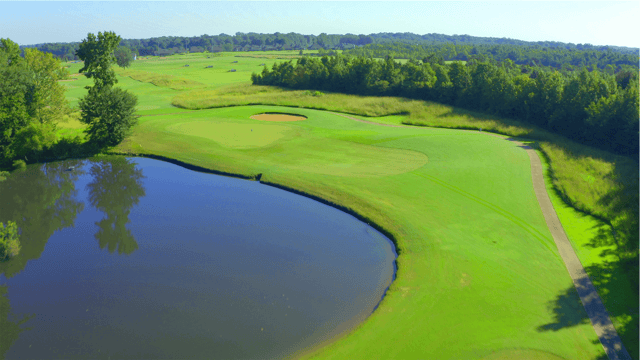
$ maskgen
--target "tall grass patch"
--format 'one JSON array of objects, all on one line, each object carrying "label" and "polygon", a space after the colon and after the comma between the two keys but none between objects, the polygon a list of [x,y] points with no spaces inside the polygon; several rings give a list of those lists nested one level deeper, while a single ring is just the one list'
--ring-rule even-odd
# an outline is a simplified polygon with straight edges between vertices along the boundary
[{"label": "tall grass patch", "polygon": [[126,70],[118,72],[118,75],[131,78],[138,81],[145,82],[161,87],[167,87],[176,90],[192,89],[192,88],[205,86],[204,84],[191,80],[170,75],[137,70]]}]

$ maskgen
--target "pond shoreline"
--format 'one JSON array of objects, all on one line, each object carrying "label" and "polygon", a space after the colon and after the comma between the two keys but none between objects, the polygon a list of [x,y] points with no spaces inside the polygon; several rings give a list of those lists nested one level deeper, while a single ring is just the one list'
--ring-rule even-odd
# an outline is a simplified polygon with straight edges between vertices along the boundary
[{"label": "pond shoreline", "polygon": [[136,157],[149,158],[167,162],[194,171],[210,174],[242,179],[244,180],[257,181],[262,184],[282,190],[317,201],[323,204],[334,208],[352,216],[370,226],[382,234],[391,242],[393,252],[396,256],[393,262],[393,272],[391,281],[371,313],[361,322],[353,328],[341,331],[329,339],[307,349],[302,350],[296,354],[292,354],[292,358],[298,358],[312,353],[335,342],[356,330],[373,315],[380,306],[385,298],[391,286],[397,278],[398,270],[398,259],[402,252],[398,245],[396,237],[389,231],[366,216],[346,206],[341,205],[313,194],[288,186],[274,182],[262,179],[263,174],[247,175],[222,171],[203,167],[165,156],[145,153],[128,153],[110,152],[106,155],[112,155],[128,157]]}]

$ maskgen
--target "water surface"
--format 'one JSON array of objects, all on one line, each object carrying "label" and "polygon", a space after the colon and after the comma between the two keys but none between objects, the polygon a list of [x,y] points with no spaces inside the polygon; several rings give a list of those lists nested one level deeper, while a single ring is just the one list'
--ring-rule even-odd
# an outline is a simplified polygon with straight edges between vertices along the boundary
[{"label": "water surface", "polygon": [[301,351],[353,327],[370,315],[393,279],[395,254],[391,242],[376,230],[345,213],[315,201],[255,182],[195,172],[164,162],[143,158],[101,157],[88,160],[58,162],[32,166],[14,173],[0,184],[0,221],[16,220],[21,230],[22,251],[17,257],[0,264],[0,355],[12,358],[282,358]]}]

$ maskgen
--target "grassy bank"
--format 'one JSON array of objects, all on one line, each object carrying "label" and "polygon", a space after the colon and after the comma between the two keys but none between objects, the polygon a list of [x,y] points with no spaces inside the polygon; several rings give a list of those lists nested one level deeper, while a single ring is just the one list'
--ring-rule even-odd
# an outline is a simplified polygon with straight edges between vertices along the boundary
[{"label": "grassy bank", "polygon": [[[221,71],[216,77],[203,66],[176,69],[185,58],[175,57],[173,65],[166,60],[133,65],[132,70],[156,72],[202,83],[205,88],[177,90],[128,77],[120,77],[120,85],[135,92],[140,98],[139,114],[143,116],[133,135],[113,151],[124,154],[143,154],[168,158],[212,170],[253,178],[260,174],[262,181],[321,198],[373,222],[393,238],[400,252],[398,277],[375,314],[356,331],[315,354],[320,357],[451,358],[530,358],[535,353],[543,358],[592,359],[603,354],[568,277],[535,202],[526,154],[509,142],[475,133],[421,127],[391,128],[357,122],[311,108],[367,116],[366,120],[390,124],[411,124],[453,128],[475,129],[534,139],[550,163],[549,182],[557,192],[552,200],[581,260],[598,288],[630,353],[638,354],[637,297],[627,280],[619,259],[610,253],[617,248],[609,224],[616,226],[615,210],[633,211],[629,201],[617,206],[606,205],[611,194],[628,194],[637,189],[637,165],[630,160],[592,151],[516,121],[467,112],[439,104],[395,98],[376,98],[334,94],[319,94],[248,85],[248,73],[265,59],[247,59],[245,78]],[[298,113],[309,118],[297,123],[267,123],[249,119],[252,114],[269,111]],[[574,211],[563,198],[598,217]],[[219,57],[222,70],[235,58]],[[287,107],[243,106],[251,104],[281,105]],[[251,136],[257,129],[266,137]],[[225,134],[237,135],[231,143]],[[187,112],[207,108],[217,109]]]}]

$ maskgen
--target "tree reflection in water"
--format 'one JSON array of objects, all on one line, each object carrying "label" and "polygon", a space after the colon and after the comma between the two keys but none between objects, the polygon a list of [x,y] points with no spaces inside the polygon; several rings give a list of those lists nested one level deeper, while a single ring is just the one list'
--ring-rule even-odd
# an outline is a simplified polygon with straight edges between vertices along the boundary
[{"label": "tree reflection in water", "polygon": [[[21,251],[18,255],[0,263],[0,275],[10,278],[24,270],[28,261],[39,258],[44,250],[46,243],[53,233],[66,227],[73,226],[78,213],[83,210],[84,204],[76,199],[75,181],[84,173],[80,170],[68,171],[69,167],[81,168],[84,162],[79,160],[43,164],[38,166],[30,166],[22,170],[17,170],[0,183],[0,221],[5,222],[12,221],[16,222],[20,232]],[[20,333],[29,329],[21,326],[36,315],[31,315],[18,318],[11,312],[9,299],[7,297],[8,289],[7,285],[0,285],[0,359],[4,358],[4,354],[18,338]]]},{"label": "tree reflection in water", "polygon": [[[76,199],[77,193],[74,182],[84,173],[80,169],[85,161],[77,160],[42,164],[38,166],[30,166],[23,170],[14,171],[6,180],[0,182],[0,221],[5,222],[12,220],[16,222],[20,232],[21,251],[18,255],[8,260],[0,263],[0,273],[9,278],[17,274],[23,270],[29,260],[36,259],[40,257],[48,240],[54,232],[73,225],[77,216],[84,208],[84,204]],[[72,166],[79,170],[67,171]]]},{"label": "tree reflection in water", "polygon": [[138,203],[140,198],[146,194],[142,183],[143,175],[141,169],[136,169],[133,161],[123,157],[115,157],[108,160],[93,160],[89,171],[93,178],[92,182],[88,186],[90,204],[106,214],[105,218],[95,224],[101,229],[94,235],[99,243],[100,248],[108,248],[109,252],[113,252],[117,249],[119,254],[130,254],[137,249],[138,245],[130,230],[126,228],[131,208]]}]

